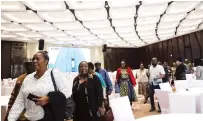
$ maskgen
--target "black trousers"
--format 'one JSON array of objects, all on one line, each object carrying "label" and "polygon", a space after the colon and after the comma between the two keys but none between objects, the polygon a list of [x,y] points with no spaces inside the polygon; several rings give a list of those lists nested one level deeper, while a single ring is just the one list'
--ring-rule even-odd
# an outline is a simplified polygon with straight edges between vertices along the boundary
[{"label": "black trousers", "polygon": [[[151,108],[155,109],[154,97],[155,89],[160,89],[159,85],[155,85],[151,84],[153,85],[149,84],[149,94],[151,106]],[[160,106],[158,102],[158,107],[160,110]]]}]

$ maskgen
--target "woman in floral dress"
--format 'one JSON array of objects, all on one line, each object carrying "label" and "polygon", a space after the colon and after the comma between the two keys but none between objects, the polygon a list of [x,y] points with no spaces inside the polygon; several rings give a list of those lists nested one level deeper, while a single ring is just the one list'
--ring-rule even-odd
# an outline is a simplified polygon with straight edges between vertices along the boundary
[{"label": "woman in floral dress", "polygon": [[121,61],[121,66],[118,70],[117,68],[116,81],[118,84],[120,89],[120,93],[121,97],[126,96],[128,96],[130,101],[131,106],[132,106],[132,102],[135,101],[136,101],[136,94],[134,88],[134,87],[136,84],[136,82],[132,72],[131,68],[126,65],[126,61],[124,60]]}]

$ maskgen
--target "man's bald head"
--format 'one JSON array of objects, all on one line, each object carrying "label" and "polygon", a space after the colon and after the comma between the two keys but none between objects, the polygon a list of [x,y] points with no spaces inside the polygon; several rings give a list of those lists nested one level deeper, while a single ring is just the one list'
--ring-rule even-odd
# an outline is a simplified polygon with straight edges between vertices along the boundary
[{"label": "man's bald head", "polygon": [[154,57],[153,59],[152,57],[152,65],[155,67],[157,65],[158,61],[158,59]]}]

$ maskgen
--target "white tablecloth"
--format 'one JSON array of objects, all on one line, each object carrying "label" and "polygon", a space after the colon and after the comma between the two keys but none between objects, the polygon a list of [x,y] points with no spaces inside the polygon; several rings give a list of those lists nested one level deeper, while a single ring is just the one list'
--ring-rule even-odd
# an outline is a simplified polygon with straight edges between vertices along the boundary
[{"label": "white tablecloth", "polygon": [[196,95],[194,95],[189,92],[183,92],[181,93],[170,93],[169,96],[170,112],[173,113],[196,113]]},{"label": "white tablecloth", "polygon": [[10,98],[10,96],[1,96],[0,100],[1,110],[1,121],[3,121],[6,114],[7,106],[8,106],[8,102]]},{"label": "white tablecloth", "polygon": [[14,87],[1,87],[1,96],[7,96],[11,95],[12,92]]},{"label": "white tablecloth", "polygon": [[179,121],[177,120],[186,121],[202,121],[203,119],[203,115],[201,114],[165,114],[161,115],[156,115],[144,117],[136,120],[134,121]]},{"label": "white tablecloth", "polygon": [[10,98],[10,96],[1,96],[0,101],[0,105],[3,106],[7,106],[8,104],[8,102]]},{"label": "white tablecloth", "polygon": [[135,120],[130,104],[129,99],[126,95],[125,97],[120,97],[112,99],[110,99],[110,105],[114,116],[114,120],[117,121],[134,121],[134,118]]}]

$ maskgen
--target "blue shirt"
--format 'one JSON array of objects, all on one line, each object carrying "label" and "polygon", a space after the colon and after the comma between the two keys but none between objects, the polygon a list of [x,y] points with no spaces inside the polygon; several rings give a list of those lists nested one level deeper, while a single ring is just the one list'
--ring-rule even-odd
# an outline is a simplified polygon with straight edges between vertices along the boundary
[{"label": "blue shirt", "polygon": [[113,88],[112,83],[106,70],[104,69],[100,69],[95,71],[98,72],[103,78],[105,82],[107,87],[107,91],[110,92],[114,91],[113,90]]}]

